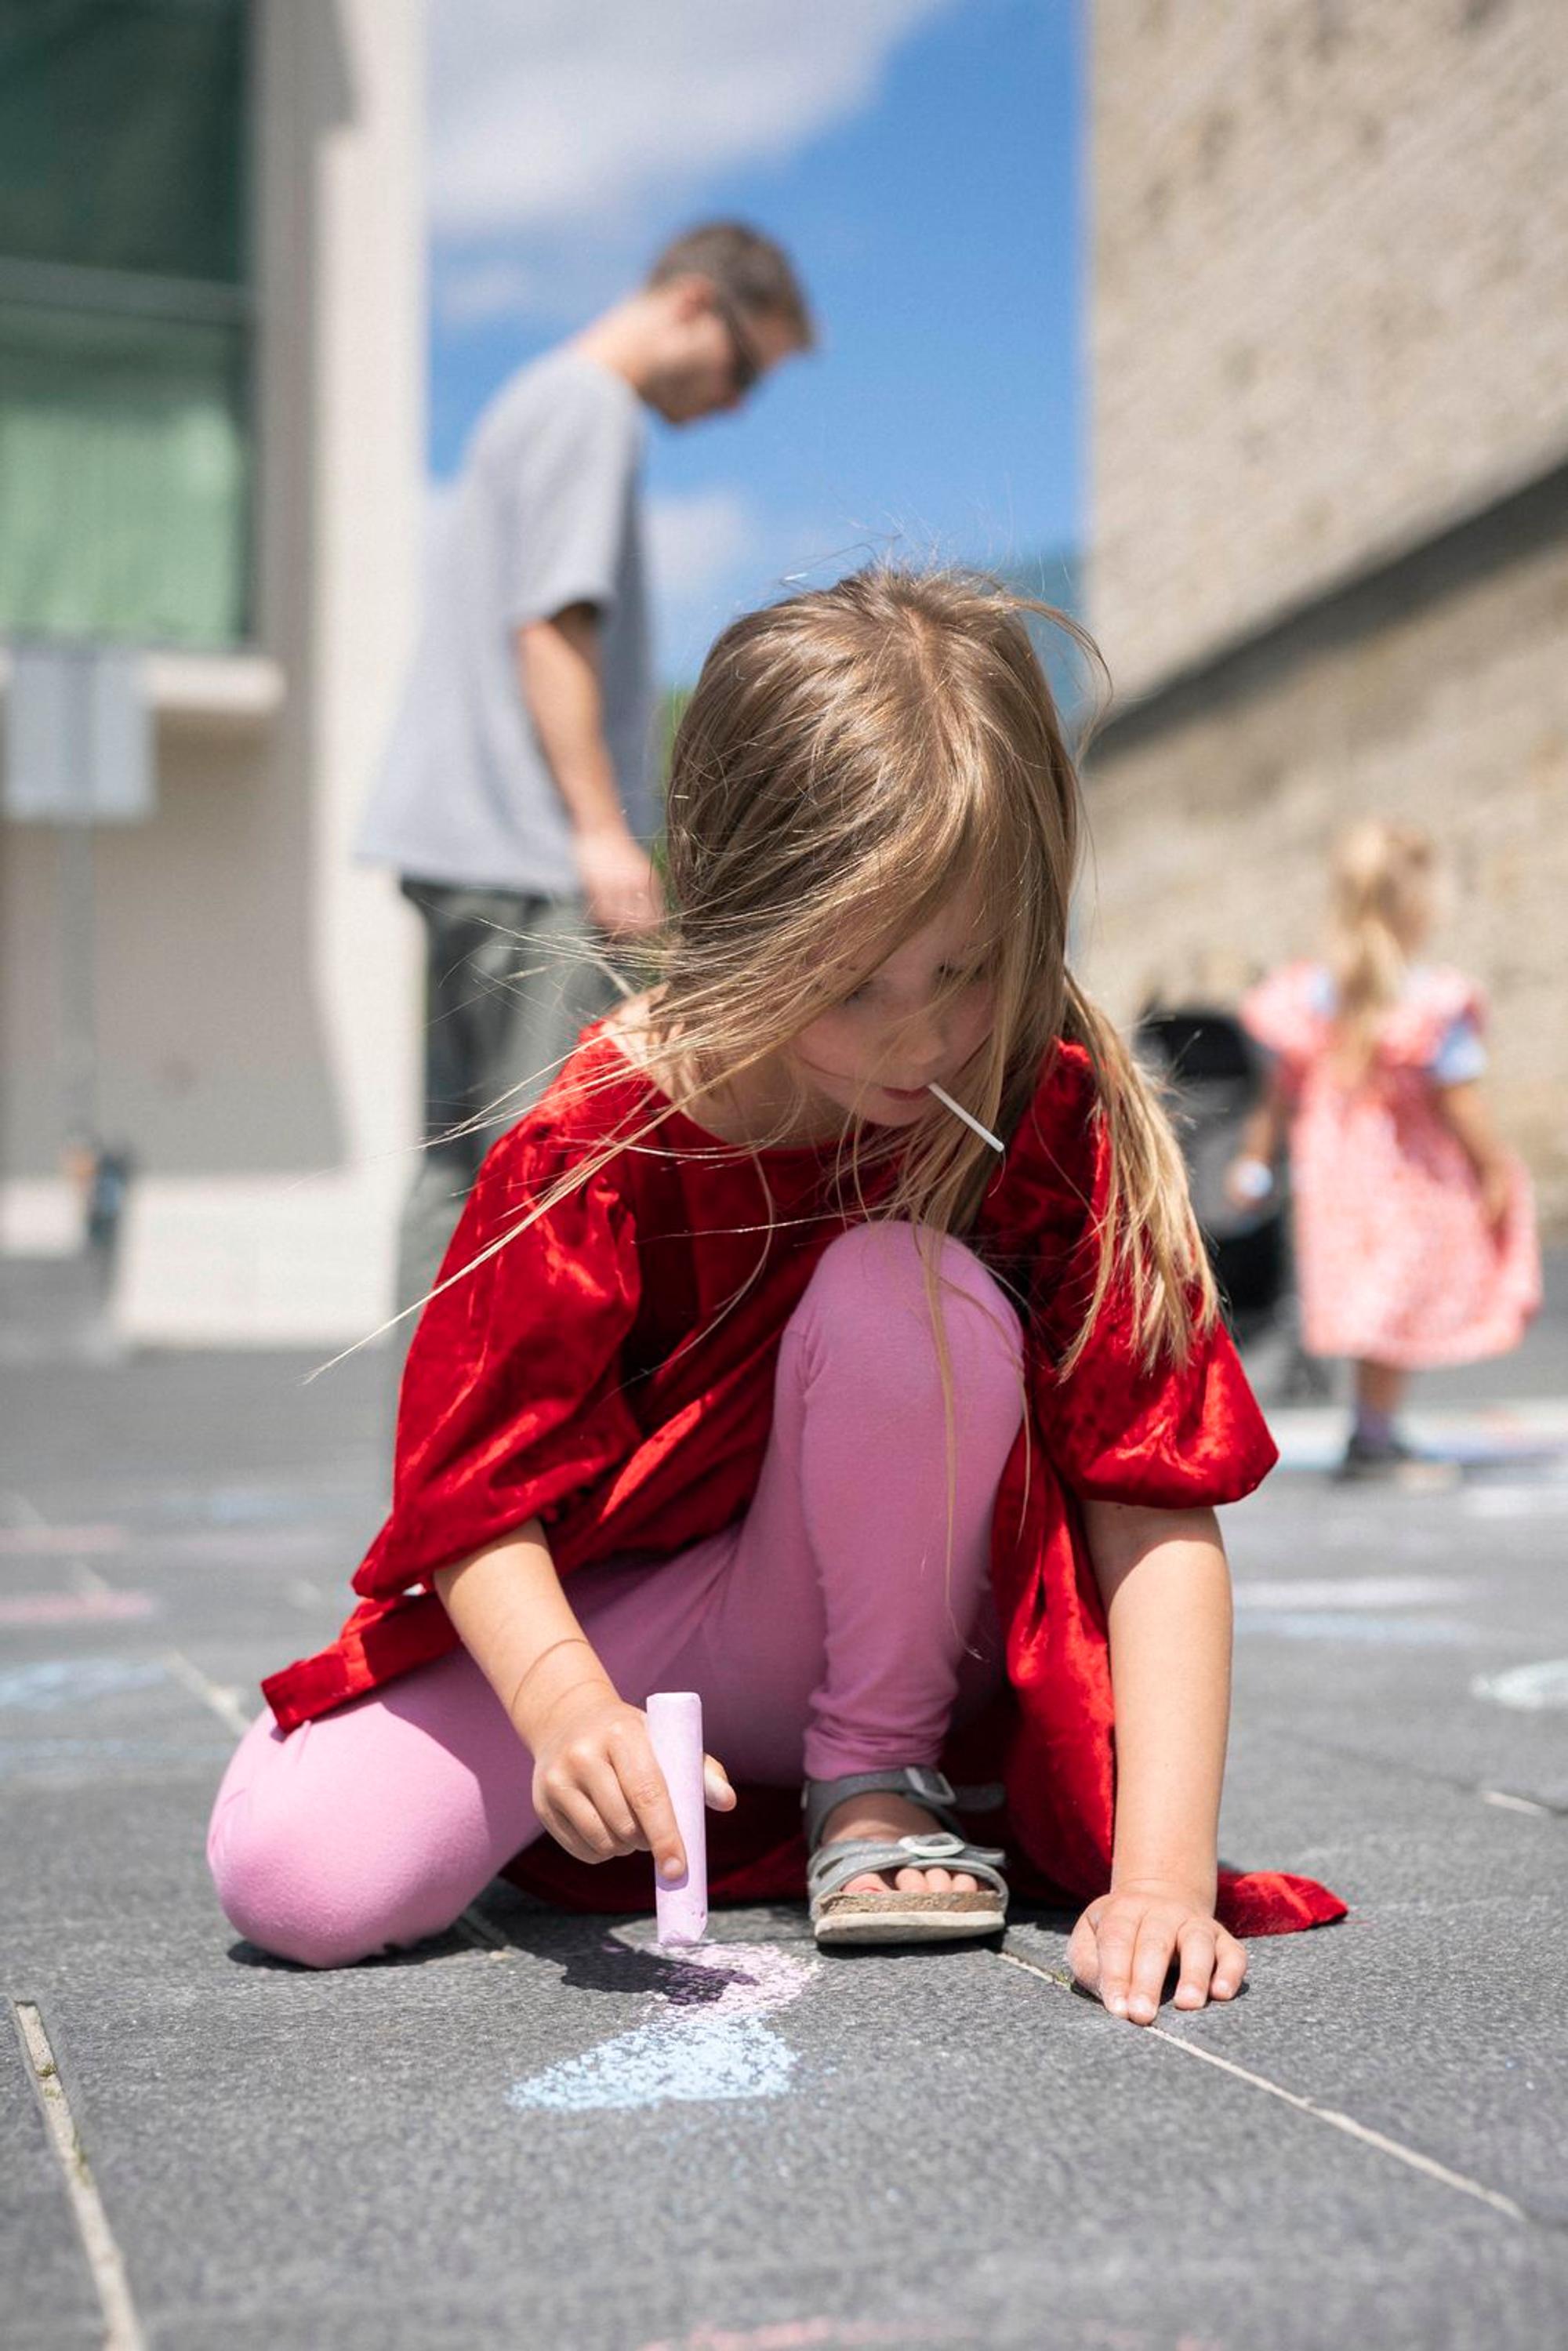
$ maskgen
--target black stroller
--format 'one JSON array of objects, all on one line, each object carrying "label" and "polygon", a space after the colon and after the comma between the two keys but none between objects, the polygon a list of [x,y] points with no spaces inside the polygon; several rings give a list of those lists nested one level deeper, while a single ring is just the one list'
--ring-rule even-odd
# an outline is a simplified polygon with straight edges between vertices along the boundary
[{"label": "black stroller", "polygon": [[1137,1024],[1134,1044],[1139,1059],[1159,1080],[1186,1158],[1196,1214],[1213,1265],[1228,1322],[1239,1343],[1249,1345],[1278,1333],[1288,1349],[1279,1391],[1281,1399],[1326,1395],[1329,1376],[1301,1347],[1291,1255],[1288,1186],[1284,1175],[1266,1201],[1239,1208],[1226,1196],[1224,1178],[1263,1083],[1260,1057],[1235,1013],[1210,1006],[1148,1007]]}]

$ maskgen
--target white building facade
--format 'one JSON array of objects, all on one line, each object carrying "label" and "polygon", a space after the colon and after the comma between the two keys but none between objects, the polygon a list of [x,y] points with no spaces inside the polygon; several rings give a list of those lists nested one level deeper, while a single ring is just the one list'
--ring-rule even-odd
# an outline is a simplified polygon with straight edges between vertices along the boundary
[{"label": "white building facade", "polygon": [[74,828],[12,809],[0,821],[0,1247],[25,1253],[78,1246],[81,1203],[65,1163],[85,1131],[133,1158],[112,1306],[121,1335],[148,1343],[341,1344],[389,1312],[394,1231],[417,1134],[418,935],[390,877],[353,867],[350,835],[386,729],[414,618],[423,499],[424,256],[421,0],[134,0],[111,13],[61,1],[9,14],[23,28],[0,48],[0,125],[52,122],[56,133],[0,177],[0,683],[36,675],[39,647],[130,647],[151,721],[152,802],[141,814]]}]

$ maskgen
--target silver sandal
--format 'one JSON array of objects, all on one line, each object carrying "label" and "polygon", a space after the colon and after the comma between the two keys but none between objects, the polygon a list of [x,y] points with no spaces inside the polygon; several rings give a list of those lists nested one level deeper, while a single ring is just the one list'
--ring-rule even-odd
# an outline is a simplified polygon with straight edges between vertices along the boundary
[{"label": "silver sandal", "polygon": [[[1006,1857],[1001,1850],[967,1844],[953,1808],[959,1799],[944,1775],[931,1766],[910,1766],[806,1782],[803,1791],[810,1917],[818,1947],[844,1944],[897,1944],[947,1940],[995,1934],[1005,1926],[1009,1889],[998,1866]],[[936,1814],[943,1829],[891,1839],[847,1839],[821,1844],[821,1830],[831,1812],[852,1796],[883,1792],[898,1793]],[[916,1893],[890,1888],[877,1894],[842,1890],[854,1876],[909,1867],[939,1866],[979,1879],[978,1890]],[[1000,1790],[974,1792],[998,1800]]]}]

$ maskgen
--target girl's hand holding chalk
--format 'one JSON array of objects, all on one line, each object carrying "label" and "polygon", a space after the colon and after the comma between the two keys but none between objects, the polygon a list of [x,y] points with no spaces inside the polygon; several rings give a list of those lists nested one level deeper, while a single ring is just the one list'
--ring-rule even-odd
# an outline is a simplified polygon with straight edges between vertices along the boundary
[{"label": "girl's hand holding chalk", "polygon": [[[569,1691],[556,1703],[537,1738],[532,1794],[540,1823],[565,1850],[591,1864],[639,1850],[652,1853],[657,1877],[669,1884],[687,1876],[687,1856],[664,1772],[654,1753],[647,1719],[642,1710],[622,1700],[608,1682],[595,1679]],[[720,1763],[705,1756],[702,1777],[706,1804],[727,1812],[737,1801]]]}]

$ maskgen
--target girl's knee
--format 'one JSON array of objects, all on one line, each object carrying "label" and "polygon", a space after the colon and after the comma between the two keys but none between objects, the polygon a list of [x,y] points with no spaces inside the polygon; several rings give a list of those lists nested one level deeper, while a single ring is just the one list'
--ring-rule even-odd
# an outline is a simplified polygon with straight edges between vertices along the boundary
[{"label": "girl's knee", "polygon": [[462,1896],[444,1914],[442,1887],[426,1882],[396,1883],[395,1857],[323,1835],[323,1806],[314,1800],[305,1775],[280,1768],[285,1743],[273,1735],[261,1766],[235,1786],[233,1771],[218,1798],[208,1835],[207,1856],[220,1906],[238,1935],[270,1955],[317,1970],[342,1967],[446,1928],[463,1907]]},{"label": "girl's knee", "polygon": [[830,1244],[815,1270],[792,1324],[814,1375],[834,1367],[854,1382],[907,1395],[941,1389],[941,1367],[932,1328],[925,1252],[936,1243],[936,1295],[954,1386],[972,1411],[1016,1419],[1022,1411],[1022,1338],[1017,1310],[975,1253],[952,1236],[925,1236],[905,1221],[890,1220],[854,1227]]}]

